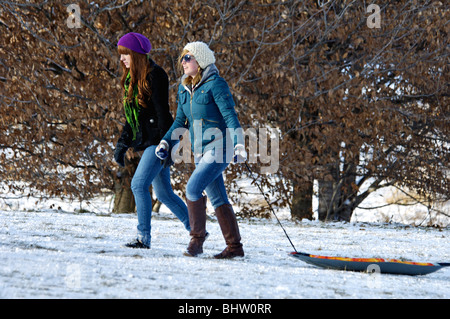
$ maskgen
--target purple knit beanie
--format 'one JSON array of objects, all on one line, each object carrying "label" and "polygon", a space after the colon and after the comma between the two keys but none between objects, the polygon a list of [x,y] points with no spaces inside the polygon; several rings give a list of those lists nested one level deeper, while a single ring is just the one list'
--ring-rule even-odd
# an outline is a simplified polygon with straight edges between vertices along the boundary
[{"label": "purple knit beanie", "polygon": [[150,42],[148,38],[141,34],[132,32],[126,34],[120,38],[118,42],[118,46],[123,46],[131,50],[141,54],[148,54],[151,50],[152,47]]}]

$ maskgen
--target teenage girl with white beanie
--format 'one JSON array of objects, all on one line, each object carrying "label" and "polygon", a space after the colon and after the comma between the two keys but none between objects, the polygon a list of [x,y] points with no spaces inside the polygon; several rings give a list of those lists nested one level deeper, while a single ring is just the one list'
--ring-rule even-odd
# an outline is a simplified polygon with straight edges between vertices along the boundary
[{"label": "teenage girl with white beanie", "polygon": [[247,155],[245,151],[242,130],[234,107],[235,105],[226,81],[220,76],[215,64],[214,52],[204,42],[192,42],[185,46],[179,59],[179,65],[184,72],[177,94],[178,105],[176,117],[171,127],[162,139],[156,150],[157,155],[162,159],[167,155],[178,141],[172,139],[172,133],[177,128],[188,127],[190,131],[191,145],[194,155],[196,167],[191,176],[186,186],[186,196],[191,232],[191,240],[184,255],[197,256],[203,252],[203,244],[207,235],[205,228],[206,220],[205,199],[202,192],[205,191],[213,206],[227,246],[221,253],[217,254],[214,258],[229,258],[244,256],[238,224],[232,207],[229,202],[225,188],[222,174],[232,159],[236,162],[242,162],[246,160]]}]

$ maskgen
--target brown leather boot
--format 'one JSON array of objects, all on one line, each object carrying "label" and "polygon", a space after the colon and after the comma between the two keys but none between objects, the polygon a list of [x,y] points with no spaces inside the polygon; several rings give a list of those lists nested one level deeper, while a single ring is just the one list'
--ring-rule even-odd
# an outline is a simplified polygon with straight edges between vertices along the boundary
[{"label": "brown leather boot", "polygon": [[241,239],[237,222],[232,206],[230,204],[226,204],[219,207],[215,210],[217,218],[227,245],[227,246],[221,253],[214,256],[215,258],[220,259],[239,257],[244,257],[244,252],[242,246],[240,242]]},{"label": "brown leather boot", "polygon": [[186,200],[191,230],[190,232],[191,238],[190,242],[186,251],[183,255],[195,257],[203,252],[203,244],[206,238],[206,196],[205,196],[196,201],[191,201],[187,199]]}]

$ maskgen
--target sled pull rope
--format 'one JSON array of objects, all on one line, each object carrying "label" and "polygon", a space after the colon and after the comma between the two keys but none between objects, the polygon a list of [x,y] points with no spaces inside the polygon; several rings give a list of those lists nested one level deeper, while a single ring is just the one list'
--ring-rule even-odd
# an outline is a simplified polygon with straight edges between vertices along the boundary
[{"label": "sled pull rope", "polygon": [[253,173],[246,161],[244,163],[246,167],[258,188],[267,203],[268,204],[271,211],[275,217],[278,223],[284,232],[291,245],[296,253],[298,253],[296,249],[286,231],[276,214],[270,203],[266,197],[260,185],[253,176]]}]

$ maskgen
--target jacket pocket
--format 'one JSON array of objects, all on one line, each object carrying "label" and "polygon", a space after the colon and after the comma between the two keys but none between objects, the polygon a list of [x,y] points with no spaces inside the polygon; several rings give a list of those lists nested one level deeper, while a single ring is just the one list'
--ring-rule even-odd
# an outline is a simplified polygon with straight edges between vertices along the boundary
[{"label": "jacket pocket", "polygon": [[185,104],[186,102],[187,97],[187,93],[184,89],[184,91],[179,91],[177,95],[177,104],[181,103],[181,105]]},{"label": "jacket pocket", "polygon": [[212,99],[210,95],[210,91],[204,90],[197,90],[199,91],[195,91],[194,98],[195,103],[206,105],[211,103]]},{"label": "jacket pocket", "polygon": [[201,120],[203,124],[204,123],[209,126],[216,126],[221,122],[219,121],[221,120],[212,118],[210,119],[206,119],[202,118]]}]

